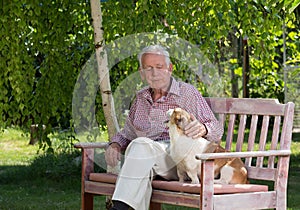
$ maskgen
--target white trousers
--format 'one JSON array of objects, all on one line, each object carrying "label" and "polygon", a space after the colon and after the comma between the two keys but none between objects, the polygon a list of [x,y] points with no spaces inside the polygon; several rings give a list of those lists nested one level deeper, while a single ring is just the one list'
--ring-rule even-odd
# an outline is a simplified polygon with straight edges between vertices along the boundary
[{"label": "white trousers", "polygon": [[153,176],[158,175],[169,180],[178,180],[175,164],[169,155],[168,150],[169,143],[163,142],[164,141],[157,142],[145,137],[139,137],[131,142],[128,146],[125,152],[125,160],[117,180],[115,191],[111,200],[118,200],[126,203],[136,210],[147,210],[149,207],[152,190],[151,184]]}]

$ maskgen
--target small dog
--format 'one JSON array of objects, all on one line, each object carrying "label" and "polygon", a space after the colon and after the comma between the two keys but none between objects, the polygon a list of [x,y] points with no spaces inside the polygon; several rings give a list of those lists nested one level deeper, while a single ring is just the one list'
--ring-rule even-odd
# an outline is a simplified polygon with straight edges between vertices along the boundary
[{"label": "small dog", "polygon": [[[200,184],[199,180],[201,169],[201,161],[195,159],[195,155],[197,154],[213,152],[226,152],[225,149],[213,142],[211,142],[202,137],[194,139],[185,135],[184,130],[185,126],[191,121],[189,113],[179,107],[174,109],[170,109],[167,113],[169,117],[168,125],[169,129],[170,139],[170,155],[177,165],[177,172],[180,182],[184,182],[188,176],[191,180],[191,184]],[[214,172],[215,178],[220,177],[219,179],[215,179],[214,183],[227,184],[241,184],[248,183],[247,175],[247,171],[245,166],[241,159],[237,158],[228,158],[226,159],[216,159],[214,162]]]}]

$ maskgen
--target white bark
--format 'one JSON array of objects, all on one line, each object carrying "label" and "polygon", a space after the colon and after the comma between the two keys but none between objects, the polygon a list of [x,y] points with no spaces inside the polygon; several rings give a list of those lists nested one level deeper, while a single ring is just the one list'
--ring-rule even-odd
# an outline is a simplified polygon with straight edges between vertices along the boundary
[{"label": "white bark", "polygon": [[109,77],[109,71],[108,66],[107,55],[104,49],[104,42],[102,24],[102,14],[101,9],[100,0],[91,0],[91,10],[92,20],[94,31],[94,41],[96,53],[96,57],[98,69],[98,73],[99,83],[102,99],[102,105],[105,118],[108,130],[109,139],[119,130],[119,126],[117,121],[111,89]]},{"label": "white bark", "polygon": [[[92,20],[94,31],[94,41],[96,52],[96,58],[97,62],[99,83],[102,99],[102,105],[105,118],[108,130],[108,134],[110,139],[119,129],[119,127],[116,116],[113,99],[110,83],[108,66],[107,55],[104,49],[104,42],[102,24],[102,16],[100,0],[91,0],[91,10]],[[106,172],[118,173],[120,170],[120,163],[114,168],[108,167]],[[106,208],[109,209],[112,204],[110,195],[106,197]]]}]

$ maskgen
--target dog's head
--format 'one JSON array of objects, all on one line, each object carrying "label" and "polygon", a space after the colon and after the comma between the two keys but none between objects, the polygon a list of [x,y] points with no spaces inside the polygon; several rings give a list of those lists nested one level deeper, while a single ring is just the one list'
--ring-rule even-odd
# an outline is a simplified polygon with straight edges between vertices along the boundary
[{"label": "dog's head", "polygon": [[185,126],[191,121],[190,116],[190,114],[184,110],[180,108],[174,108],[176,109],[171,109],[167,111],[167,116],[169,117],[168,126],[170,127],[176,125],[178,129],[183,130],[184,130]]}]

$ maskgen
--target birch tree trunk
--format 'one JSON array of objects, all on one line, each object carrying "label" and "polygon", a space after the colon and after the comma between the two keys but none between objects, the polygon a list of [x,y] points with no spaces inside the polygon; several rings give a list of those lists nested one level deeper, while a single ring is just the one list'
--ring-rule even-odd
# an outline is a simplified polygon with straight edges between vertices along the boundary
[{"label": "birch tree trunk", "polygon": [[[116,116],[113,99],[110,83],[107,55],[104,47],[104,43],[102,23],[102,16],[100,0],[91,0],[91,8],[92,22],[94,30],[94,41],[96,53],[97,66],[98,70],[99,85],[101,93],[102,101],[102,105],[105,118],[108,130],[108,135],[110,139],[119,129],[119,127]],[[118,173],[120,170],[120,162],[116,167],[112,168],[107,165],[107,172]],[[110,196],[106,196],[106,209],[110,209],[112,205],[112,201]]]},{"label": "birch tree trunk", "polygon": [[102,24],[102,16],[101,9],[100,0],[91,0],[91,10],[92,20],[94,31],[94,41],[96,53],[96,56],[98,71],[99,84],[102,98],[102,105],[105,118],[108,129],[108,134],[110,139],[119,129],[119,126],[117,120],[114,105],[111,88],[110,84],[108,64],[106,51],[104,49],[104,44]]}]

